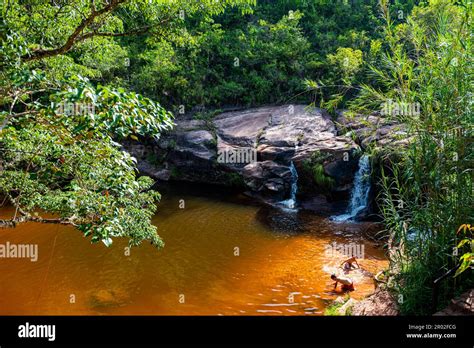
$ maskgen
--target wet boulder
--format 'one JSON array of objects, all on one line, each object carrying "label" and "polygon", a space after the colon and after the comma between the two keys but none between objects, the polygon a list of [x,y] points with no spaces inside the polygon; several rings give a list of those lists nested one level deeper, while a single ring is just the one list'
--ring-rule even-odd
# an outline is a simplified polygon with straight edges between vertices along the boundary
[{"label": "wet boulder", "polygon": [[352,315],[365,316],[395,316],[399,314],[399,309],[397,301],[389,291],[378,287],[374,294],[371,295],[365,299],[355,304],[352,309]]},{"label": "wet boulder", "polygon": [[288,166],[283,165],[270,161],[266,161],[262,162],[257,162],[246,165],[243,169],[242,174],[246,185],[255,193],[261,194],[264,197],[272,197],[278,200],[282,200],[288,191],[292,180],[292,175]]}]

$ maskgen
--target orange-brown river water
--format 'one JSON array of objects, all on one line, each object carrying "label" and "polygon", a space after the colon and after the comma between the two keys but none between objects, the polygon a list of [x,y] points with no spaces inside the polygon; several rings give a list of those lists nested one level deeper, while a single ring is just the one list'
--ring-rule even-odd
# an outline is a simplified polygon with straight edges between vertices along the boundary
[{"label": "orange-brown river water", "polygon": [[[329,246],[354,243],[364,247],[364,257],[359,261],[364,271],[353,271],[348,275],[354,279],[356,290],[349,295],[359,300],[375,289],[369,272],[374,274],[388,265],[382,250],[360,236],[355,225],[338,224],[309,214],[282,211],[258,206],[238,195],[195,195],[183,186],[181,189],[166,190],[153,221],[166,244],[164,249],[158,250],[147,244],[132,249],[129,256],[126,252],[127,241],[117,239],[109,249],[102,244],[93,244],[79,232],[70,227],[30,223],[21,225],[14,229],[0,229],[0,244],[38,244],[38,259],[35,263],[27,259],[0,258],[0,315],[253,315],[321,315],[330,301],[341,295],[333,291],[333,283],[328,276],[336,270],[344,255]],[[12,212],[7,208],[0,208],[2,217]],[[179,208],[180,200],[184,200],[184,209]]]}]

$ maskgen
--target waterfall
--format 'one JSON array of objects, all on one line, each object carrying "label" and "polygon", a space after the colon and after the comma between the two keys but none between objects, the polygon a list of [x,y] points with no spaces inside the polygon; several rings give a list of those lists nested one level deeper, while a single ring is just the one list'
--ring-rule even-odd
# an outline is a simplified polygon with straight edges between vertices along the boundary
[{"label": "waterfall", "polygon": [[343,222],[344,221],[353,220],[357,215],[360,212],[367,207],[368,203],[369,194],[370,188],[370,161],[369,156],[363,155],[359,160],[359,167],[357,172],[354,178],[354,183],[351,195],[351,198],[347,213],[340,215],[332,217],[331,220]]},{"label": "waterfall", "polygon": [[296,205],[296,196],[298,185],[297,187],[298,176],[297,171],[295,167],[293,162],[292,161],[289,167],[291,174],[292,178],[291,187],[291,192],[290,199],[280,202],[280,204],[290,209],[295,209]]}]

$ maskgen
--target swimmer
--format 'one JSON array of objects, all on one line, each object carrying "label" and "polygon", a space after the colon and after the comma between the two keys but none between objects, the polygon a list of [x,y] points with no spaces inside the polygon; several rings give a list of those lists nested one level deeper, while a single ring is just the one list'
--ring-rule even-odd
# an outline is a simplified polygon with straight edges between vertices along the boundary
[{"label": "swimmer", "polygon": [[357,268],[360,268],[360,266],[357,261],[355,257],[350,257],[341,263],[340,266],[343,266],[345,273],[348,273],[353,267],[354,269],[356,268],[353,264],[355,263],[357,266]]},{"label": "swimmer", "polygon": [[331,277],[332,280],[336,281],[334,288],[335,289],[337,288],[337,284],[340,283],[342,284],[341,289],[343,291],[354,291],[354,285],[353,280],[347,277],[338,277],[334,274],[332,274]]}]

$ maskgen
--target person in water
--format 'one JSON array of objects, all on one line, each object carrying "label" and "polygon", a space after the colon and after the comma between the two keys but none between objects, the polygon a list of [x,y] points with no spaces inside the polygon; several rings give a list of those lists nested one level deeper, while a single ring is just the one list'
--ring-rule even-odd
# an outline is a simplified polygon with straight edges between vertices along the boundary
[{"label": "person in water", "polygon": [[354,269],[356,268],[353,264],[355,263],[357,266],[357,268],[360,268],[360,266],[357,261],[355,257],[353,257],[355,256],[351,257],[342,262],[340,266],[342,266],[345,272],[346,273],[348,273],[353,267]]},{"label": "person in water", "polygon": [[341,289],[343,291],[354,291],[354,285],[352,279],[351,279],[347,277],[339,277],[334,274],[332,274],[331,277],[332,280],[336,281],[334,288],[335,289],[337,288],[337,284],[340,283],[342,284]]}]

